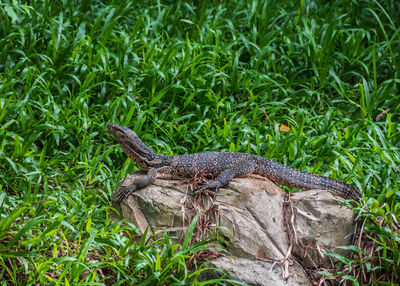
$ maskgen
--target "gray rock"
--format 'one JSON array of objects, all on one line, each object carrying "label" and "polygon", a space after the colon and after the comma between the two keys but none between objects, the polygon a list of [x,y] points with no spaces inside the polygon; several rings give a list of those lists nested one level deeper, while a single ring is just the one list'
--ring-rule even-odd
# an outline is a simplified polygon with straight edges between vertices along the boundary
[{"label": "gray rock", "polygon": [[[220,257],[210,263],[226,272],[233,279],[252,285],[312,285],[302,268],[325,267],[331,262],[323,253],[332,252],[347,256],[347,252],[336,247],[349,244],[353,228],[353,212],[341,206],[336,197],[329,192],[316,190],[292,194],[289,203],[287,201],[288,195],[272,182],[262,176],[252,175],[245,178],[234,178],[227,187],[221,189],[213,202],[203,196],[203,210],[207,210],[212,204],[216,210],[212,219],[212,225],[223,226],[231,231],[224,233],[231,239],[227,250],[233,255],[234,259],[227,257]],[[182,236],[190,221],[192,214],[187,206],[193,197],[188,189],[187,184],[181,181],[157,179],[154,184],[134,193],[121,204],[113,203],[124,219],[135,224],[142,233],[149,226],[151,234],[165,231],[178,238]],[[119,184],[114,192],[119,192],[120,188],[143,174],[135,172]],[[205,275],[211,277],[216,274],[211,271]]]},{"label": "gray rock", "polygon": [[[252,260],[244,258],[239,258],[221,257],[211,261],[210,266],[218,268],[224,271],[230,278],[249,285],[266,286],[287,286],[310,285],[310,280],[304,275],[303,270],[299,264],[295,262],[294,264],[289,266],[291,272],[291,276],[283,279],[281,274],[285,271],[282,265],[276,264],[272,261],[266,261]],[[214,271],[210,271],[200,278],[209,279],[217,278],[221,275]]]},{"label": "gray rock", "polygon": [[350,244],[351,237],[354,232],[353,217],[355,216],[353,211],[340,205],[337,197],[329,192],[316,190],[295,193],[291,198],[295,215],[295,225],[298,241],[294,243],[293,254],[300,258],[303,266],[311,268],[316,266],[330,268],[332,264],[327,256],[323,255],[325,252],[336,253],[345,256],[349,256],[348,252],[337,247]]}]

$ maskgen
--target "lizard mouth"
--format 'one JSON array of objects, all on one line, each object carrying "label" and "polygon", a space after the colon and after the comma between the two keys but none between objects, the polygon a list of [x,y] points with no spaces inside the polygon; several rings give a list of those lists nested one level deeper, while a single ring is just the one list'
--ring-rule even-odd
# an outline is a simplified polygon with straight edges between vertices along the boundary
[{"label": "lizard mouth", "polygon": [[120,127],[116,125],[110,124],[108,124],[107,127],[110,132],[116,137],[118,138],[117,134],[118,132],[119,130],[120,132]]},{"label": "lizard mouth", "polygon": [[111,131],[115,130],[116,126],[117,125],[109,124],[108,123],[107,127],[110,132],[113,132]]}]

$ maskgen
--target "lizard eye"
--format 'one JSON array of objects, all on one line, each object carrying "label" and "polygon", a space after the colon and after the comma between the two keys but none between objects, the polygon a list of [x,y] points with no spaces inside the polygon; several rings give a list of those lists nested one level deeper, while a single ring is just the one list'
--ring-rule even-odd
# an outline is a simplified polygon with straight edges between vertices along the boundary
[{"label": "lizard eye", "polygon": [[119,138],[125,139],[126,137],[125,133],[121,132],[118,133]]}]

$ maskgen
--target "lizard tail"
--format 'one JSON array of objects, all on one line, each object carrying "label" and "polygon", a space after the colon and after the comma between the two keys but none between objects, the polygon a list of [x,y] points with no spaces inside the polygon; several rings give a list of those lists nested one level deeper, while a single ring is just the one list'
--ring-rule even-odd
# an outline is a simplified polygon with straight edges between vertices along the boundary
[{"label": "lizard tail", "polygon": [[333,179],[320,175],[312,174],[295,169],[276,162],[265,158],[260,158],[261,162],[258,164],[257,173],[268,178],[273,181],[286,186],[302,190],[319,189],[331,191],[346,199],[352,199],[359,202],[361,198],[361,194],[358,189],[344,182]]}]

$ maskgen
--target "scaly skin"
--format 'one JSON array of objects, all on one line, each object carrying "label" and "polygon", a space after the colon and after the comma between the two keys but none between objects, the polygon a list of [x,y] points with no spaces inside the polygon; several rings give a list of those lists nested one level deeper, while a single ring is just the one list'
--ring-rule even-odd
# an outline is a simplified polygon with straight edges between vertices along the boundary
[{"label": "scaly skin", "polygon": [[154,182],[156,178],[175,179],[186,177],[192,177],[200,173],[213,175],[216,179],[202,186],[199,190],[210,189],[216,190],[228,184],[232,178],[242,176],[253,173],[258,174],[280,184],[302,190],[317,189],[328,190],[346,199],[352,199],[360,202],[361,196],[360,191],[347,183],[322,176],[301,171],[262,157],[243,153],[221,152],[198,153],[174,156],[167,156],[159,155],[150,150],[139,138],[135,132],[124,126],[110,125],[107,126],[109,130],[117,139],[123,150],[128,157],[137,163],[137,165],[148,173],[120,192],[115,199],[120,202],[130,194],[135,191],[145,187]]}]

